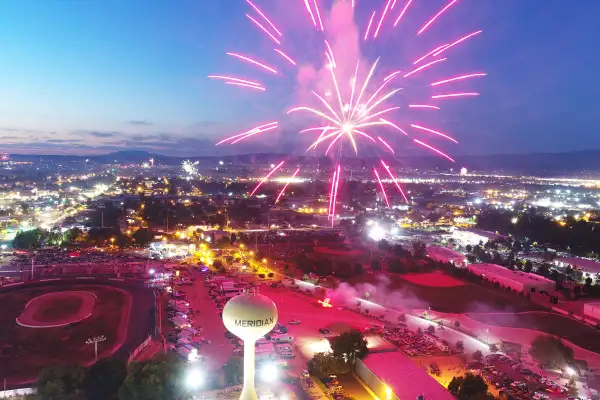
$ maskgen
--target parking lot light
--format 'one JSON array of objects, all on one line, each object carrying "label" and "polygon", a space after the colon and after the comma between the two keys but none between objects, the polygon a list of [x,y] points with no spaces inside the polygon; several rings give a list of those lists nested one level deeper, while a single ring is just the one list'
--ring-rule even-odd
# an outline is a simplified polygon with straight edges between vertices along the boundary
[{"label": "parking lot light", "polygon": [[187,372],[187,374],[185,382],[187,387],[191,389],[195,389],[199,388],[202,384],[204,379],[204,375],[203,374],[199,369],[195,368],[193,368]]}]

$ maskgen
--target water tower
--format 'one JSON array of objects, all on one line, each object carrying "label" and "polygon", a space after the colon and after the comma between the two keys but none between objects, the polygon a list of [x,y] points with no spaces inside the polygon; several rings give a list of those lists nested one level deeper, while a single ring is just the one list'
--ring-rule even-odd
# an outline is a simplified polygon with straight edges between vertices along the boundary
[{"label": "water tower", "polygon": [[225,306],[222,314],[225,327],[244,342],[244,382],[240,400],[257,400],[257,396],[254,385],[255,371],[255,351],[256,341],[274,328],[277,322],[278,313],[275,304],[268,297],[250,292],[246,292],[229,300]]}]

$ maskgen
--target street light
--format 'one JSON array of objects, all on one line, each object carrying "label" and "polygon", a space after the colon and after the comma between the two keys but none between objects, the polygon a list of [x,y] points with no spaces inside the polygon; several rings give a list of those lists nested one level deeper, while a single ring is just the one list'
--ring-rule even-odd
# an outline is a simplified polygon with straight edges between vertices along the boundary
[{"label": "street light", "polygon": [[101,336],[97,336],[89,338],[86,340],[86,344],[94,344],[95,356],[95,362],[97,362],[98,358],[98,343],[106,340],[106,337],[103,335],[99,335]]}]

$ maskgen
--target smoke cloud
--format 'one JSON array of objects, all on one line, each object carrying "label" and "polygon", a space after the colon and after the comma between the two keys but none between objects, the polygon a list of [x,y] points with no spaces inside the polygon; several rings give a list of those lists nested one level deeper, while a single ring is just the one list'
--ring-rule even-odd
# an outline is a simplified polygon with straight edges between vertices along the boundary
[{"label": "smoke cloud", "polygon": [[409,291],[392,288],[389,278],[383,275],[379,275],[375,283],[361,283],[353,285],[343,282],[336,289],[328,290],[327,295],[333,303],[353,305],[357,298],[370,301],[387,308],[400,310],[427,309],[429,304],[416,296]]}]

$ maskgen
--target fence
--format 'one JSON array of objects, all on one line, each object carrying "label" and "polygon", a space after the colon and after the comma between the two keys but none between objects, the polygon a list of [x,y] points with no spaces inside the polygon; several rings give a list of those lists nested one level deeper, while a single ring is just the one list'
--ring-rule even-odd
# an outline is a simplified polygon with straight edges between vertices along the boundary
[{"label": "fence", "polygon": [[151,343],[152,339],[152,335],[150,335],[131,353],[130,354],[128,358],[128,364],[132,362],[139,353],[141,352]]}]

